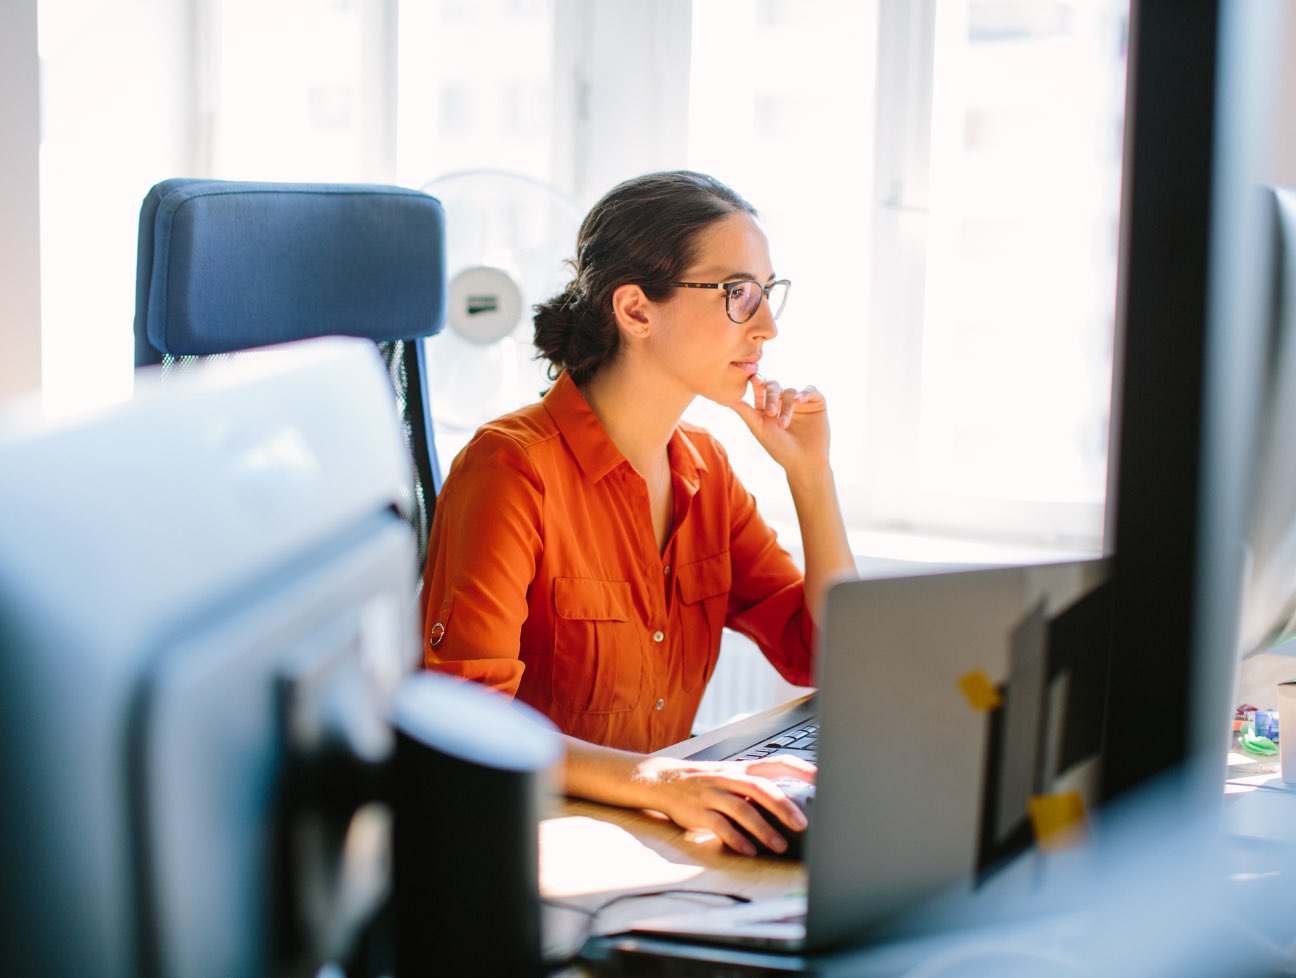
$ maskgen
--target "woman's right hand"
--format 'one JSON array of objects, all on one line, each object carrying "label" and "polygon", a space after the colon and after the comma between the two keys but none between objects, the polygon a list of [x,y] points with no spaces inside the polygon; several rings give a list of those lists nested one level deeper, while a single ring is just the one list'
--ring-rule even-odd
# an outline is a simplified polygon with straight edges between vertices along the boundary
[{"label": "woman's right hand", "polygon": [[754,402],[738,401],[730,406],[742,419],[753,435],[773,460],[785,470],[790,478],[798,474],[807,474],[828,468],[829,462],[829,430],[826,398],[815,387],[785,388],[776,380],[755,374],[749,380]]},{"label": "woman's right hand", "polygon": [[649,800],[642,806],[662,813],[688,832],[712,834],[731,849],[745,855],[756,855],[756,846],[737,828],[736,822],[776,853],[786,851],[785,837],[758,812],[758,805],[780,820],[791,832],[805,830],[807,822],[801,810],[775,782],[777,778],[792,778],[814,783],[817,768],[802,759],[784,755],[745,762],[695,762],[646,756],[633,774]]}]

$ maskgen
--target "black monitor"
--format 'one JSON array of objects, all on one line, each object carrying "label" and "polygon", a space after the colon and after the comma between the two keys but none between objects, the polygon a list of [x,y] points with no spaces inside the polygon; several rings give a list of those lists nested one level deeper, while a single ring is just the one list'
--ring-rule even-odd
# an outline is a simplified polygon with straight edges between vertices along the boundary
[{"label": "black monitor", "polygon": [[323,960],[340,960],[391,887],[387,875],[391,817],[360,778],[338,778],[337,755],[374,760],[393,750],[387,699],[416,658],[412,532],[393,507],[410,475],[386,373],[371,343],[337,339],[298,344],[164,384],[140,380],[134,399],[91,417],[32,423],[15,407],[0,424],[0,859],[4,866],[0,958],[8,974],[121,976],[293,976],[314,974]]},{"label": "black monitor", "polygon": [[[1280,0],[1134,0],[1131,8],[1121,253],[1118,294],[1108,545],[1113,554],[1113,635],[1105,725],[1103,795],[1109,801],[1154,781],[1170,781],[1204,804],[1221,798],[1239,652],[1248,553],[1270,553],[1266,541],[1252,542],[1256,474],[1273,460],[1263,434],[1272,386],[1268,358],[1273,280],[1272,211],[1263,192],[1270,138],[1279,123],[1273,109],[1281,85],[1285,6]],[[1285,499],[1296,497],[1296,485],[1286,484]]]}]

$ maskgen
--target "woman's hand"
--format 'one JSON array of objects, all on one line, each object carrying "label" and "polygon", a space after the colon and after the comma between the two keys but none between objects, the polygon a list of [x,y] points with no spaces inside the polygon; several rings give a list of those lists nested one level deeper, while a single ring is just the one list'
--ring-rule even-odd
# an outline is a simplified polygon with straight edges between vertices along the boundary
[{"label": "woman's hand", "polygon": [[662,813],[686,830],[712,833],[732,850],[745,855],[755,855],[756,848],[729,819],[733,819],[776,853],[785,851],[787,844],[782,834],[757,811],[758,804],[783,822],[791,831],[803,831],[806,826],[805,815],[774,782],[774,778],[792,778],[814,782],[816,767],[798,757],[776,756],[749,762],[692,762],[653,757],[645,758],[634,773],[650,801],[644,806]]},{"label": "woman's hand", "polygon": [[829,463],[829,431],[826,402],[822,394],[811,385],[801,389],[784,388],[776,381],[757,374],[750,379],[754,402],[739,401],[731,407],[742,419],[764,449],[789,475],[826,468]]}]

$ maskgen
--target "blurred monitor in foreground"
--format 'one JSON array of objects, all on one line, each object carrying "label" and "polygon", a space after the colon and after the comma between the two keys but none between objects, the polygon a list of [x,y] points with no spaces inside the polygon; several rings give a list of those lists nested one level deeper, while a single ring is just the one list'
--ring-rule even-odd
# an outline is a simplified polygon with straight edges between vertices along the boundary
[{"label": "blurred monitor in foreground", "polygon": [[1244,547],[1242,619],[1239,636],[1242,659],[1235,701],[1263,708],[1277,706],[1277,685],[1296,676],[1296,608],[1296,188],[1266,188],[1260,192],[1262,211],[1269,221],[1269,254],[1265,267],[1271,290],[1269,316],[1255,381],[1255,441]]},{"label": "blurred monitor in foreground", "polygon": [[161,383],[142,375],[134,399],[94,417],[52,424],[0,418],[0,715],[0,861],[5,867],[0,959],[13,975],[296,976],[346,955],[356,933],[388,893],[389,812],[359,778],[338,777],[336,758],[381,759],[393,746],[386,720],[389,694],[418,655],[412,615],[415,549],[410,527],[393,509],[409,466],[383,365],[366,341],[335,339],[293,344]]},{"label": "blurred monitor in foreground", "polygon": [[[1248,516],[1240,650],[1244,656],[1265,654],[1286,646],[1289,653],[1296,652],[1289,644],[1296,635],[1296,188],[1268,188],[1262,191],[1264,211],[1273,224],[1267,265],[1272,289],[1272,304],[1254,389],[1256,394],[1255,453],[1251,506]],[[1284,668],[1296,676],[1296,666],[1289,661]]]},{"label": "blurred monitor in foreground", "polygon": [[1109,800],[1171,776],[1183,786],[1185,804],[1219,806],[1242,654],[1257,648],[1280,624],[1293,592],[1288,556],[1296,487],[1290,480],[1292,416],[1283,403],[1291,397],[1289,336],[1275,347],[1273,206],[1265,197],[1274,135],[1282,130],[1278,96],[1284,85],[1283,39],[1289,36],[1290,5],[1272,0],[1217,0],[1193,5],[1168,0],[1139,0],[1131,9],[1112,414],[1108,547],[1113,556],[1113,630],[1104,731],[1103,796]]}]

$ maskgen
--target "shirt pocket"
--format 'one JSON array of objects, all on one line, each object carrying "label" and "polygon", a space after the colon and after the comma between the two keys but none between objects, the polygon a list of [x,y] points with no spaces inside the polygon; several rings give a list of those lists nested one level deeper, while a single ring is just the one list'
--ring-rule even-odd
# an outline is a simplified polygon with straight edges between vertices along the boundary
[{"label": "shirt pocket", "polygon": [[682,646],[691,658],[682,664],[681,680],[686,690],[695,691],[709,681],[717,662],[722,631],[726,620],[729,594],[732,588],[732,573],[729,553],[725,552],[675,568],[680,606],[681,623],[685,640]]},{"label": "shirt pocket", "polygon": [[564,709],[580,714],[609,714],[632,710],[640,704],[644,674],[642,626],[634,618],[631,588],[629,582],[557,577],[554,582],[555,624],[552,680],[554,701]]}]

